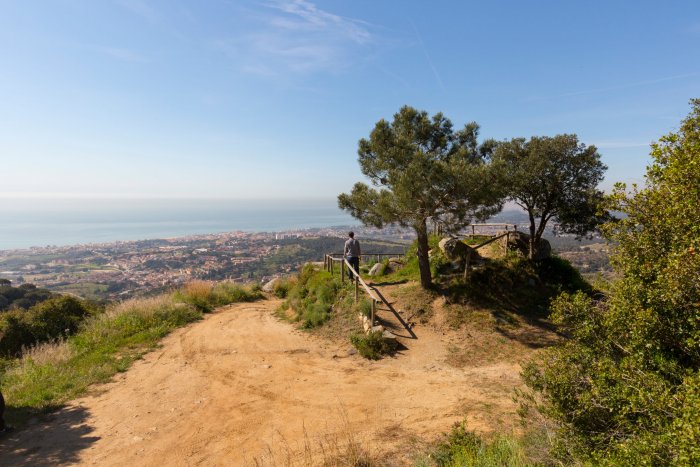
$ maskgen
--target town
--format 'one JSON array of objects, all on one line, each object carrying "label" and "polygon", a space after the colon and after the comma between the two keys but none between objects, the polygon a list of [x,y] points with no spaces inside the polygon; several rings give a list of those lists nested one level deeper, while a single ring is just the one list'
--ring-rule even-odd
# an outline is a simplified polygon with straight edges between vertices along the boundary
[{"label": "town", "polygon": [[[175,238],[64,246],[48,246],[17,250],[0,250],[0,278],[9,279],[15,284],[30,283],[53,291],[73,294],[95,300],[113,300],[154,293],[172,288],[194,279],[215,280],[230,280],[236,282],[264,282],[278,276],[295,272],[302,263],[321,259],[327,251],[340,251],[349,227],[331,227],[279,232],[233,232],[187,236]],[[411,230],[394,227],[382,229],[352,227],[363,240],[365,251],[403,253],[412,237]]]}]

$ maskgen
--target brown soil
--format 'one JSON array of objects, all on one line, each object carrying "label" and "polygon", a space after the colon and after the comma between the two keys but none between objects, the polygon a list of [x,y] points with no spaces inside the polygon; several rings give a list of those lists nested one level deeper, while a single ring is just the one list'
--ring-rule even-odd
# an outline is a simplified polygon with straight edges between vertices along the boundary
[{"label": "brown soil", "polygon": [[[226,307],[164,339],[161,347],[134,364],[132,368],[57,412],[0,441],[0,465],[82,464],[103,465],[296,465],[331,464],[360,451],[389,465],[408,465],[416,451],[461,419],[479,433],[517,430],[513,389],[520,386],[519,364],[509,359],[476,359],[464,365],[447,364],[453,349],[463,341],[459,334],[430,326],[413,327],[416,338],[400,339],[405,348],[396,355],[377,362],[368,361],[354,353],[346,339],[334,341],[297,330],[292,325],[274,317],[273,312],[280,304],[276,299],[263,302]],[[404,334],[389,311],[379,311],[383,319]]]}]

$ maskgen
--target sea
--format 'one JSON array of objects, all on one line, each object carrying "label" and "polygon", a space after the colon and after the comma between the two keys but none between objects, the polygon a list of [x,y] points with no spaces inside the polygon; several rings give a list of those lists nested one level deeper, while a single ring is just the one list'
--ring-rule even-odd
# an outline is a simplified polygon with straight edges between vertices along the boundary
[{"label": "sea", "polygon": [[324,227],[357,225],[358,221],[338,208],[335,200],[241,200],[205,199],[0,199],[0,250],[93,243],[164,238],[237,231],[254,232],[273,232]]}]

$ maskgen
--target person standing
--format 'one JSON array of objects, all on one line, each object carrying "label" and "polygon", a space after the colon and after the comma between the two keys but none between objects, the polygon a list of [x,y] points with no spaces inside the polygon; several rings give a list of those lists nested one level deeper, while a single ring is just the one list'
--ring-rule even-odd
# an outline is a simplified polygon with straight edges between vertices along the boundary
[{"label": "person standing", "polygon": [[[359,264],[361,253],[360,245],[359,241],[354,238],[354,232],[348,232],[348,239],[345,243],[344,250],[344,255],[354,270],[357,271],[359,277]],[[348,277],[351,281],[355,277],[350,269],[348,272]]]}]

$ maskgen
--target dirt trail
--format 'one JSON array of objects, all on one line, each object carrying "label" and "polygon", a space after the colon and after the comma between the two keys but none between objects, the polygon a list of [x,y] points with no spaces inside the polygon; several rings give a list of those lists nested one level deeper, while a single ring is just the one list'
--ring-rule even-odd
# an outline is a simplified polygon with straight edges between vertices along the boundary
[{"label": "dirt trail", "polygon": [[280,302],[273,300],[227,307],[165,338],[162,347],[135,363],[130,370],[63,409],[0,442],[0,465],[82,464],[117,465],[248,465],[258,460],[263,464],[304,464],[311,461],[303,454],[317,453],[345,443],[349,436],[366,441],[370,452],[390,455],[399,465],[410,460],[409,440],[430,440],[457,421],[467,418],[470,427],[482,432],[514,426],[512,388],[519,385],[518,364],[505,362],[474,368],[453,368],[444,363],[448,337],[427,328],[416,328],[417,339],[402,340],[407,348],[395,357],[372,362],[350,353],[348,344],[335,345],[302,332],[271,315]]}]

